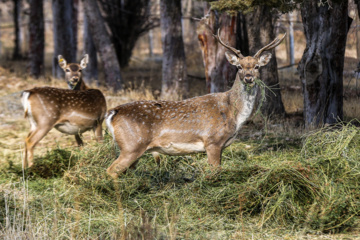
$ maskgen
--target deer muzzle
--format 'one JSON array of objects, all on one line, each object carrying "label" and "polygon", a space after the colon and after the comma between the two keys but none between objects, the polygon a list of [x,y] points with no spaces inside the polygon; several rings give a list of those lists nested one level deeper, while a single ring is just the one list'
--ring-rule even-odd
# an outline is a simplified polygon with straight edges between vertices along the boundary
[{"label": "deer muzzle", "polygon": [[251,83],[255,80],[254,79],[252,75],[246,75],[244,78],[244,82],[247,83]]},{"label": "deer muzzle", "polygon": [[79,78],[78,77],[74,77],[70,79],[69,82],[71,84],[77,84],[79,80]]}]

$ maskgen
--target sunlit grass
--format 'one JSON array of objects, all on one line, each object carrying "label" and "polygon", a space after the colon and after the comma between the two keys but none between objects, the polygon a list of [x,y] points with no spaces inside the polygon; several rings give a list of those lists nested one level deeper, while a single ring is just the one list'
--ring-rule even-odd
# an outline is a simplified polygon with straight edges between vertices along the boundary
[{"label": "sunlit grass", "polygon": [[[44,155],[36,157],[35,168],[23,172],[18,164],[1,168],[0,187],[0,237],[8,239],[22,238],[26,236],[31,239],[61,238],[92,239],[173,239],[177,238],[190,239],[229,239],[250,238],[259,239],[270,238],[274,239],[286,235],[301,239],[309,234],[322,233],[336,233],[353,230],[359,213],[360,179],[360,164],[358,163],[360,136],[359,130],[351,125],[340,125],[336,128],[324,129],[302,136],[288,136],[288,138],[273,134],[271,129],[256,137],[244,139],[232,145],[223,152],[222,171],[213,172],[207,162],[205,154],[200,154],[176,157],[164,156],[158,167],[150,153],[142,156],[135,170],[130,170],[115,180],[108,178],[105,171],[119,153],[110,136],[106,135],[104,144],[92,142],[82,149],[57,147]],[[321,235],[311,235],[315,238],[321,239]]]}]

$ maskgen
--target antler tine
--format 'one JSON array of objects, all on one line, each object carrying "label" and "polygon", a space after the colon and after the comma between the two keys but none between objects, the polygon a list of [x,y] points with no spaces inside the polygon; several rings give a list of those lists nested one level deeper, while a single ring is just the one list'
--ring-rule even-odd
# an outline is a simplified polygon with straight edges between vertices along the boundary
[{"label": "antler tine", "polygon": [[234,48],[225,44],[221,39],[220,36],[220,29],[219,27],[217,35],[213,34],[214,38],[218,40],[223,46],[235,53],[238,57],[243,58],[243,54],[242,56],[241,51]]},{"label": "antler tine", "polygon": [[285,37],[286,36],[286,32],[283,37],[279,39],[280,38],[276,38],[271,42],[267,45],[260,49],[254,56],[255,58],[259,57],[262,52],[273,49],[274,48],[280,44]]}]

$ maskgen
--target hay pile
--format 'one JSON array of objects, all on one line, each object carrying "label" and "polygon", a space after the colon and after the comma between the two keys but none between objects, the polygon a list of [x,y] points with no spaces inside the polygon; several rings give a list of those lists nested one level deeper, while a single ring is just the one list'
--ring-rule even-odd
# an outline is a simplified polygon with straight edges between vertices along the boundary
[{"label": "hay pile", "polygon": [[[255,141],[248,139],[246,149],[244,143],[236,143],[223,152],[223,169],[217,173],[212,172],[206,161],[206,154],[178,157],[164,157],[159,167],[150,154],[145,154],[140,160],[136,170],[131,170],[115,181],[106,177],[105,170],[119,154],[119,150],[115,148],[110,137],[106,135],[105,144],[94,144],[83,149],[71,152],[55,150],[53,154],[46,155],[47,161],[57,162],[58,167],[52,166],[53,172],[49,175],[49,169],[44,167],[28,177],[27,185],[28,196],[26,206],[23,203],[23,198],[3,194],[0,203],[7,204],[7,211],[0,211],[0,223],[2,227],[15,225],[16,216],[13,222],[7,222],[9,213],[19,212],[20,208],[26,207],[26,219],[39,229],[55,229],[56,237],[113,239],[123,237],[128,239],[179,238],[195,239],[206,237],[212,239],[235,239],[253,236],[261,239],[266,229],[280,228],[295,231],[335,233],[350,230],[354,225],[359,213],[360,183],[360,130],[350,124],[320,130],[293,141],[285,139]],[[16,173],[1,169],[8,174],[6,179],[2,178],[1,183],[10,182],[9,178],[16,179]],[[23,184],[19,183],[12,188],[23,189]],[[302,145],[293,147],[294,142]],[[0,235],[7,232],[2,228]],[[49,165],[39,162],[39,166]],[[48,219],[37,222],[42,217]]]}]

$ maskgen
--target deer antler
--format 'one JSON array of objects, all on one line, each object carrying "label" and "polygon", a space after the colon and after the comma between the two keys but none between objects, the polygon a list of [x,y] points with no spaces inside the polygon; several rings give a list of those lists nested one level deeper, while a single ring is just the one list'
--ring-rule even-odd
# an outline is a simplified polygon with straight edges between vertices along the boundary
[{"label": "deer antler", "polygon": [[280,44],[285,37],[286,36],[286,32],[283,37],[279,39],[280,38],[276,38],[271,42],[267,45],[260,49],[254,56],[254,58],[258,58],[262,52],[273,49],[274,48]]},{"label": "deer antler", "polygon": [[217,35],[213,34],[213,37],[219,41],[223,46],[235,53],[238,57],[242,58],[244,57],[241,53],[241,51],[234,48],[228,45],[227,45],[221,40],[220,35],[220,29],[219,27]]}]

